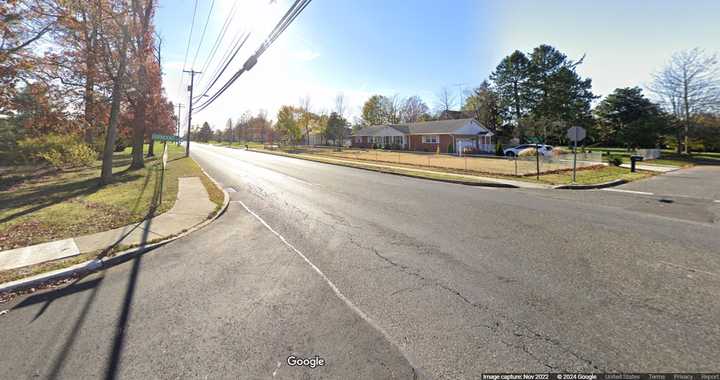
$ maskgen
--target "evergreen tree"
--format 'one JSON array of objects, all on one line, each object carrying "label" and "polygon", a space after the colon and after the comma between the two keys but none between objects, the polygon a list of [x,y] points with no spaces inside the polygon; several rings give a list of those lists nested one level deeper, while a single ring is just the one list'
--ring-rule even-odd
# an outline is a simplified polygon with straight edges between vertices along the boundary
[{"label": "evergreen tree", "polygon": [[597,118],[597,135],[603,143],[614,145],[620,145],[630,148],[642,147],[647,148],[653,148],[657,146],[663,133],[668,132],[668,119],[656,104],[645,98],[640,87],[632,88],[619,88],[609,95],[593,110]]}]

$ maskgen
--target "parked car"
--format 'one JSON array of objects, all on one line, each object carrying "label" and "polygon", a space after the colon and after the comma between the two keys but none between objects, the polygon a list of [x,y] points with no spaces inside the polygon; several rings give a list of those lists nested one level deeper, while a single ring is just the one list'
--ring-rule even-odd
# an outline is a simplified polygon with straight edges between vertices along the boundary
[{"label": "parked car", "polygon": [[[531,148],[535,148],[537,144],[525,144],[519,145],[514,147],[503,150],[503,154],[508,157],[515,157],[519,155],[521,151]],[[538,146],[541,155],[546,156],[551,156],[553,148],[553,146],[545,145],[540,143]]]}]

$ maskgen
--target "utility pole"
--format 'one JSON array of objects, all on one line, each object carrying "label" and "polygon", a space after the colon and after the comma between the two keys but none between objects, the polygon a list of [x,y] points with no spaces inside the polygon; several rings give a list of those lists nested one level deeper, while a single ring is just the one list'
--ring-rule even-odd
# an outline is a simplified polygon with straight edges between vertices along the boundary
[{"label": "utility pole", "polygon": [[182,103],[178,103],[177,106],[178,108],[176,122],[176,132],[178,139],[177,145],[178,144],[179,145],[180,144],[179,140],[180,136],[180,125],[181,109],[183,106],[183,104]]},{"label": "utility pole", "polygon": [[188,116],[188,124],[186,146],[186,157],[189,157],[190,151],[190,136],[192,115],[193,93],[194,78],[195,74],[200,74],[201,72],[196,71],[192,70],[183,70],[184,73],[189,73],[191,76],[191,82],[188,88],[189,93],[190,93],[189,97]]}]

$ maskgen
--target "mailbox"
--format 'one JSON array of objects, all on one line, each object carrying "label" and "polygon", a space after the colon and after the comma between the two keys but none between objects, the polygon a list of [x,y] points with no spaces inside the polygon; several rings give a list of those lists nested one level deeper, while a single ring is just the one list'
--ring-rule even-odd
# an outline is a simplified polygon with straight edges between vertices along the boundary
[{"label": "mailbox", "polygon": [[644,157],[639,155],[632,155],[631,157],[630,155],[631,167],[631,172],[636,172],[636,162],[639,161],[643,161]]}]

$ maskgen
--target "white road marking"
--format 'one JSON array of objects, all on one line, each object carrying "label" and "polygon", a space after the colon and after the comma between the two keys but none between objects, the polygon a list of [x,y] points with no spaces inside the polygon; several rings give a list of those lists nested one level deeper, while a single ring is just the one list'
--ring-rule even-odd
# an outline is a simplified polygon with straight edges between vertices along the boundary
[{"label": "white road marking", "polygon": [[720,275],[719,275],[715,273],[701,270],[672,263],[664,261],[659,261],[659,263],[685,270],[687,271],[701,273],[709,275],[715,277],[720,277]]},{"label": "white road marking", "polygon": [[237,192],[234,188],[230,187],[228,187],[224,189],[229,193],[233,193]]},{"label": "white road marking", "polygon": [[720,200],[714,200],[715,203],[720,203]]},{"label": "white road marking", "polygon": [[654,193],[648,192],[637,191],[620,189],[608,188],[604,188],[606,189],[602,189],[603,191],[618,192],[629,193],[633,194],[646,195],[654,195]]},{"label": "white road marking", "polygon": [[278,371],[281,366],[281,362],[277,362],[277,365],[275,369],[272,374],[272,377],[275,377]]},{"label": "white road marking", "polygon": [[[394,345],[402,352],[404,352],[393,341],[388,333],[378,324],[348,299],[330,279],[299,250],[290,243],[279,233],[266,223],[259,215],[254,212],[243,202],[239,200],[235,202],[242,204],[245,210],[252,215],[272,233],[277,237],[288,247],[306,262],[327,284],[333,291],[337,297],[341,299],[346,305],[385,337],[387,341]],[[406,360],[417,370],[418,367],[406,356]]]}]

